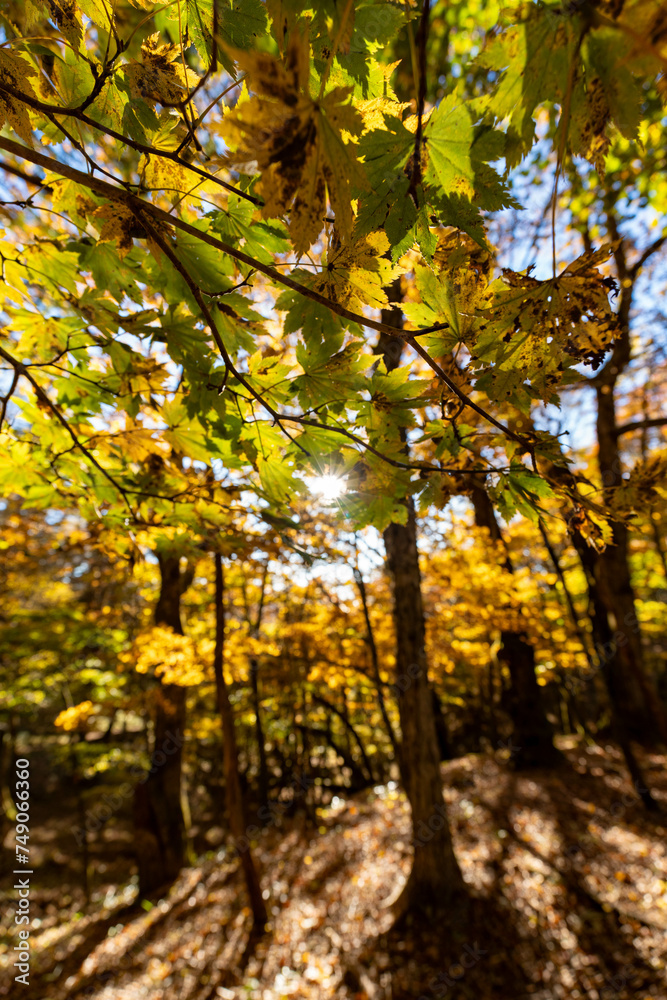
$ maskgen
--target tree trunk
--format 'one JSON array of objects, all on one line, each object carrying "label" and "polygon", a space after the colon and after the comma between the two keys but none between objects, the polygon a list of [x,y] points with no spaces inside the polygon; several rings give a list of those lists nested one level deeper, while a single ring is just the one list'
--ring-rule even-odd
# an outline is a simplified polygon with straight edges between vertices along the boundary
[{"label": "tree trunk", "polygon": [[269,786],[267,761],[265,743],[265,737],[262,725],[258,673],[259,668],[257,658],[252,656],[250,662],[250,676],[253,707],[255,718],[255,733],[259,757],[259,795],[260,809],[265,811],[268,807],[268,790]]},{"label": "tree trunk", "polygon": [[[667,722],[664,709],[652,680],[646,672],[629,565],[629,539],[627,526],[621,522],[613,522],[613,541],[601,552],[595,553],[591,568],[599,619],[604,616],[614,649],[599,655],[609,678],[610,697],[615,698],[615,709],[627,736],[645,745],[667,744]],[[611,356],[595,378],[597,414],[598,463],[605,501],[612,500],[615,489],[623,483],[623,469],[618,441],[615,393],[618,380],[631,362],[630,319],[636,278],[639,272],[637,265],[629,267],[625,242],[619,238],[614,191],[608,190],[604,201],[610,235],[615,240],[614,255],[621,289],[617,316],[620,334],[615,339]]]},{"label": "tree trunk", "polygon": [[[597,575],[600,553],[591,547],[570,518],[569,523],[569,534],[583,570],[587,585],[588,609],[595,655],[590,654],[587,641],[583,648],[591,669],[601,671],[608,694],[611,713],[611,729],[622,750],[637,792],[647,808],[655,810],[656,804],[644,782],[642,772],[631,745],[632,733],[637,722],[636,707],[628,710],[629,698],[626,685],[636,679],[620,659],[620,649],[626,640],[625,633],[621,630],[612,631],[608,610],[598,583]],[[549,463],[548,470],[553,480],[563,482],[576,497],[577,484],[575,479],[567,467]],[[665,718],[656,697],[654,707],[641,706],[645,727],[653,712],[657,731],[664,738],[661,720]]]},{"label": "tree trunk", "polygon": [[[135,847],[139,871],[139,890],[142,895],[151,894],[174,881],[185,862],[186,836],[181,795],[182,752],[186,714],[186,689],[180,685],[159,683],[156,702],[151,768],[148,778],[135,789],[134,804]],[[158,555],[161,578],[160,594],[155,612],[155,624],[170,626],[178,635],[184,635],[180,615],[180,597],[186,585],[181,575],[179,557],[171,555]]]},{"label": "tree trunk", "polygon": [[596,652],[605,680],[619,737],[624,740],[634,740],[643,745],[667,744],[667,726],[664,709],[652,680],[645,674],[638,621],[634,608],[634,595],[631,583],[628,560],[628,533],[625,525],[614,523],[614,542],[601,553],[592,549],[576,528],[571,528],[570,534],[586,575],[589,597],[589,610]]},{"label": "tree trunk", "polygon": [[[411,807],[414,851],[413,865],[406,885],[397,904],[398,911],[409,910],[416,914],[449,907],[455,895],[463,896],[465,885],[454,852],[444,800],[431,688],[427,676],[425,628],[414,505],[409,497],[405,500],[407,524],[390,524],[383,533],[393,597],[393,610],[396,641],[396,689],[402,737],[399,759],[402,782]],[[375,353],[383,354],[388,372],[399,366],[403,342],[382,333]],[[400,328],[403,318],[400,309],[382,310],[382,322]],[[389,290],[389,300],[400,301],[400,286],[395,283]]]},{"label": "tree trunk", "polygon": [[[606,620],[609,646],[599,655],[606,660],[611,683],[610,695],[616,699],[616,707],[629,737],[645,745],[667,742],[667,729],[664,712],[653,683],[645,671],[643,652],[629,565],[629,535],[625,523],[613,522],[613,541],[601,552],[593,552],[593,559],[589,561],[589,586],[595,592],[591,595],[597,606],[597,618]],[[614,382],[610,386],[606,381],[597,391],[598,411],[597,422],[598,444],[598,461],[603,484],[607,491],[622,483],[622,469],[616,433]]]},{"label": "tree trunk", "polygon": [[224,602],[224,583],[222,555],[215,553],[215,601],[216,627],[214,657],[214,671],[216,687],[217,705],[222,724],[226,802],[230,828],[236,849],[240,857],[253,914],[255,930],[263,930],[268,918],[259,880],[250,849],[250,840],[254,829],[246,825],[239,772],[233,713],[223,669],[225,613]]},{"label": "tree trunk", "polygon": [[431,686],[433,712],[435,725],[439,757],[440,761],[444,761],[451,760],[454,755],[451,741],[441,700],[435,688]]},{"label": "tree trunk", "polygon": [[[253,706],[255,718],[255,733],[259,757],[259,797],[261,814],[265,815],[268,809],[269,793],[269,778],[264,733],[261,714],[261,701],[259,691],[259,662],[253,655],[250,659],[250,676]],[[259,603],[255,622],[251,625],[251,636],[256,639],[260,633],[268,572],[268,561],[264,566]],[[247,615],[250,624],[249,611]]]},{"label": "tree trunk", "polygon": [[[321,704],[340,719],[344,727],[348,749],[348,756],[352,759],[351,739],[353,739],[357,746],[364,766],[369,783],[373,784],[376,780],[374,772],[361,738],[350,721],[347,706],[345,691],[343,689],[343,700],[344,710],[339,709],[325,698],[319,695],[313,695],[313,700]],[[360,773],[363,773],[360,768]]]},{"label": "tree trunk", "polygon": [[504,629],[501,633],[501,648],[497,656],[508,665],[511,683],[508,704],[513,726],[511,745],[511,762],[517,769],[539,767],[552,767],[563,761],[561,755],[553,743],[553,727],[547,718],[543,703],[542,692],[536,678],[534,649],[522,634]]},{"label": "tree trunk", "polygon": [[[651,742],[651,739],[637,739],[634,728],[638,720],[635,710],[627,707],[627,683],[632,677],[622,663],[619,655],[624,634],[619,631],[612,633],[606,606],[598,586],[595,572],[600,554],[594,551],[575,527],[570,533],[575,548],[579,556],[588,585],[589,603],[589,614],[597,658],[608,692],[611,710],[611,728],[620,745],[637,792],[647,808],[655,810],[656,804],[645,784],[642,771],[630,743],[634,738],[639,742]],[[642,705],[642,716],[646,728],[646,714]],[[655,743],[655,733],[651,738]]]},{"label": "tree trunk", "polygon": [[[547,717],[535,671],[535,653],[524,632],[501,630],[501,647],[497,658],[506,663],[509,670],[511,684],[508,702],[508,709],[513,723],[511,763],[517,768],[550,767],[562,762],[562,756],[553,744],[554,730]],[[477,526],[488,529],[492,542],[505,542],[488,493],[480,486],[473,486],[471,496]],[[513,573],[513,566],[507,551],[503,563],[508,572]]]},{"label": "tree trunk", "polygon": [[366,629],[366,639],[370,654],[374,682],[376,686],[379,708],[392,748],[395,758],[398,759],[398,743],[393,726],[389,717],[384,696],[383,685],[380,673],[378,653],[371,621],[365,585],[362,574],[356,566],[353,571],[355,581],[360,596]]},{"label": "tree trunk", "polygon": [[388,567],[392,583],[396,640],[396,687],[402,736],[400,759],[401,776],[411,806],[414,850],[413,866],[404,893],[404,902],[411,910],[446,905],[456,891],[465,886],[455,857],[444,804],[431,688],[428,682],[425,641],[425,624],[423,611],[414,508],[408,499],[408,520],[406,525],[392,524],[384,532]]}]

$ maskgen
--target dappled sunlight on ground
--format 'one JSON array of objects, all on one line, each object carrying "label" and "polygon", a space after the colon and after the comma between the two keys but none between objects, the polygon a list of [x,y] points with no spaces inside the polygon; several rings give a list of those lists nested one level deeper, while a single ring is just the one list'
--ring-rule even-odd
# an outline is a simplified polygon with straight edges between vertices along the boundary
[{"label": "dappled sunlight on ground", "polygon": [[[130,885],[74,913],[69,908],[35,933],[31,985],[21,991],[25,1000],[214,1000],[280,1000],[284,997],[389,1000],[452,997],[501,1000],[591,998],[595,1000],[666,1000],[667,881],[666,814],[648,816],[634,797],[616,750],[595,748],[568,750],[569,766],[559,771],[515,774],[492,758],[470,755],[442,769],[456,849],[471,896],[468,929],[437,924],[392,928],[392,913],[383,903],[392,897],[409,871],[409,812],[403,795],[391,786],[363,793],[321,814],[316,827],[301,825],[270,829],[256,850],[271,921],[268,934],[248,947],[251,920],[237,864],[223,853],[184,872],[165,900],[141,908]],[[667,811],[664,758],[653,755],[644,762],[657,796]],[[5,970],[0,996],[10,995],[10,981]]]}]

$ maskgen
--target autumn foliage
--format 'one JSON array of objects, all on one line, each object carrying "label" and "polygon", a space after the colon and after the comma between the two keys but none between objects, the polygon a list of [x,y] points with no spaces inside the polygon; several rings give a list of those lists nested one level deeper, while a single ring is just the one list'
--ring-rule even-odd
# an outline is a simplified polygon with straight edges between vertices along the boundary
[{"label": "autumn foliage", "polygon": [[[483,785],[485,760],[497,773],[542,774],[552,793],[578,747],[601,747],[631,785],[638,809],[657,815],[664,794],[650,772],[654,755],[667,745],[665,643],[667,451],[664,410],[664,120],[667,14],[655,1],[491,4],[342,0],[176,0],[162,5],[145,0],[9,0],[0,4],[0,491],[0,657],[4,679],[1,769],[3,834],[11,823],[10,758],[22,741],[51,754],[57,781],[74,795],[84,895],[96,884],[91,857],[103,837],[90,817],[111,792],[121,798],[111,813],[133,833],[128,871],[144,900],[159,898],[217,838],[243,873],[252,921],[244,962],[271,926],[275,836],[315,828],[352,796],[376,793],[386,821],[400,785],[410,843],[407,865],[388,890],[398,922],[440,915],[455,936],[479,926],[480,886],[471,889],[453,795],[443,789],[441,762],[461,759]],[[372,995],[351,970],[342,996]]]}]

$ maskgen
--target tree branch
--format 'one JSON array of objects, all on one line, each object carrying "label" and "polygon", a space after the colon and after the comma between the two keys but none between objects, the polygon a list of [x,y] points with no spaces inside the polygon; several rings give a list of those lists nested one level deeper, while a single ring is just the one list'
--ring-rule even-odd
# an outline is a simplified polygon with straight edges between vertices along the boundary
[{"label": "tree branch", "polygon": [[12,380],[10,387],[6,395],[0,398],[1,407],[0,414],[0,430],[1,432],[6,415],[8,404],[18,384],[19,374],[18,370],[14,368]]},{"label": "tree branch", "polygon": [[646,248],[641,254],[639,258],[631,268],[630,273],[634,279],[638,274],[638,273],[646,262],[652,255],[660,250],[667,240],[667,236],[661,236]]},{"label": "tree branch", "polygon": [[0,347],[0,357],[4,358],[14,369],[15,373],[24,377],[32,386],[38,399],[51,411],[68,433],[76,447],[82,452],[88,460],[113,486],[120,493],[130,512],[134,517],[134,511],[127,497],[127,492],[99,462],[84,444],[80,440],[60,410],[51,400],[48,395],[34,378],[26,366],[9,354],[4,348]]},{"label": "tree branch", "polygon": [[[334,313],[357,324],[406,341],[460,400],[507,436],[520,443],[532,454],[534,449],[532,442],[514,432],[474,402],[457,386],[448,377],[437,363],[416,340],[417,336],[447,328],[445,323],[415,331],[404,331],[353,312],[332,301],[235,248],[200,230],[139,197],[4,137],[0,137],[0,149],[68,178],[113,201],[120,201],[132,208],[155,242],[170,260],[189,284],[192,280],[176,256],[151,223],[154,219],[183,231],[265,274],[273,280],[322,305]],[[222,355],[239,381],[252,393],[265,408],[271,409],[233,367],[211,314],[198,287],[192,283],[191,288],[208,324],[212,323],[211,330]],[[274,411],[274,418],[279,422],[284,417]]]},{"label": "tree branch", "polygon": [[138,214],[147,213],[155,219],[169,226],[179,229],[264,274],[276,282],[318,303],[343,318],[362,326],[405,339],[448,328],[449,324],[445,323],[415,331],[403,332],[353,312],[262,263],[249,255],[198,229],[176,216],[171,215],[150,202],[102,180],[4,137],[0,136],[0,148],[11,154],[76,182],[100,195],[113,201],[120,201],[132,208]]},{"label": "tree branch", "polygon": [[34,110],[40,111],[46,115],[60,115],[72,117],[135,150],[145,154],[170,160],[248,201],[257,206],[261,206],[262,202],[257,198],[226,182],[197,166],[176,152],[161,150],[137,141],[97,121],[78,108],[65,108],[41,101],[0,82],[0,93],[5,93],[16,100],[21,101]]},{"label": "tree branch", "polygon": [[52,190],[48,185],[45,185],[39,177],[26,173],[17,167],[4,161],[0,161],[0,169],[21,179],[25,183],[36,187],[48,192]]},{"label": "tree branch", "polygon": [[617,437],[637,430],[641,430],[656,427],[667,426],[667,417],[663,418],[649,418],[630,422],[615,428],[615,436]]},{"label": "tree branch", "polygon": [[363,448],[393,467],[450,474],[454,474],[458,471],[471,472],[472,470],[451,470],[423,463],[413,464],[401,462],[382,453],[360,437],[345,429],[297,415],[286,414],[276,410],[252,387],[242,373],[238,371],[231,360],[210,310],[204,299],[200,289],[165,240],[153,227],[144,215],[141,221],[150,237],[170,261],[174,267],[187,283],[213,336],[227,369],[251,395],[258,403],[266,409],[286,436],[310,458],[308,451],[282,426],[286,422],[291,422],[337,433],[360,444]]},{"label": "tree branch", "polygon": [[421,165],[421,153],[423,126],[423,118],[427,85],[426,69],[427,63],[427,45],[429,21],[430,0],[423,0],[422,10],[419,29],[419,39],[418,68],[419,78],[417,82],[417,125],[415,135],[415,142],[410,184],[408,191],[417,205],[417,189],[422,180]]},{"label": "tree branch", "polygon": [[451,391],[465,404],[502,432],[508,437],[522,444],[532,456],[534,452],[534,444],[523,436],[518,434],[496,419],[484,409],[470,399],[446,374],[441,367],[425,350],[419,343],[414,340],[414,334],[409,333],[406,338],[408,343],[426,362]]}]

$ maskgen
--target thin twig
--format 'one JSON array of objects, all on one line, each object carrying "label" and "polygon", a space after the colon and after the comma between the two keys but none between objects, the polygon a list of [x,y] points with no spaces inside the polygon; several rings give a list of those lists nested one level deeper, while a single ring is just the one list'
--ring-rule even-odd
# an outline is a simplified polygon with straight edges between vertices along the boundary
[{"label": "thin twig", "polygon": [[53,403],[45,391],[32,375],[26,366],[11,355],[4,348],[0,346],[0,357],[4,358],[14,369],[15,373],[24,377],[32,386],[38,399],[50,410],[69,434],[74,444],[88,460],[113,486],[122,496],[130,512],[134,517],[134,511],[127,497],[127,492],[99,462],[86,446],[82,443],[57,405]]},{"label": "thin twig", "polygon": [[147,212],[156,220],[179,229],[264,274],[276,282],[318,303],[341,317],[359,325],[403,339],[419,336],[448,328],[448,322],[409,332],[403,332],[347,309],[317,292],[298,283],[288,276],[282,275],[274,268],[259,261],[242,251],[193,226],[181,219],[166,212],[155,205],[97,178],[0,135],[0,148],[10,153],[78,183],[113,201],[121,201],[133,208],[137,215]]},{"label": "thin twig", "polygon": [[423,0],[422,12],[420,21],[418,41],[418,71],[419,79],[415,82],[417,86],[417,123],[410,184],[408,193],[418,207],[417,189],[421,182],[421,153],[424,111],[427,86],[427,47],[430,5],[430,0]]},{"label": "thin twig", "polygon": [[0,400],[2,407],[0,413],[0,432],[3,426],[6,415],[8,404],[18,384],[19,374],[18,370],[14,367],[12,381],[9,389],[5,396],[1,397]]},{"label": "thin twig", "polygon": [[6,93],[35,110],[48,114],[62,115],[76,118],[93,129],[99,131],[139,152],[170,160],[231,192],[257,206],[263,205],[261,200],[193,164],[176,152],[159,149],[137,141],[97,121],[78,108],[68,108],[47,103],[6,85],[4,82],[0,82],[0,93]]}]

